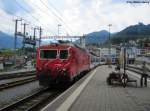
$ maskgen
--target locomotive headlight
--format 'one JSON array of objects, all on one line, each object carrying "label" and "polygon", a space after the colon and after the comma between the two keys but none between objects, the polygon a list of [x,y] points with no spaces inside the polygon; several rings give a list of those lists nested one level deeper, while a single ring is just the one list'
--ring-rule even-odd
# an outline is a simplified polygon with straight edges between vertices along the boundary
[{"label": "locomotive headlight", "polygon": [[65,77],[67,73],[66,71],[66,68],[64,68],[63,67],[62,72]]},{"label": "locomotive headlight", "polygon": [[38,67],[37,70],[40,71],[43,69],[40,67]]},{"label": "locomotive headlight", "polygon": [[57,70],[59,70],[58,66],[56,69]]},{"label": "locomotive headlight", "polygon": [[65,67],[64,69],[63,67],[63,71],[66,71]]}]

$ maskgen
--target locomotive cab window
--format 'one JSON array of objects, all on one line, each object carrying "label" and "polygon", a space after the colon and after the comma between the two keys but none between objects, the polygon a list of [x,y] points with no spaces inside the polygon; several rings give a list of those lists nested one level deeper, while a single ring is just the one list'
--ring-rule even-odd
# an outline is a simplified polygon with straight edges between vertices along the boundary
[{"label": "locomotive cab window", "polygon": [[67,59],[68,57],[68,50],[60,50],[60,59]]},{"label": "locomotive cab window", "polygon": [[40,53],[40,58],[43,59],[55,59],[57,56],[57,50],[41,50]]}]

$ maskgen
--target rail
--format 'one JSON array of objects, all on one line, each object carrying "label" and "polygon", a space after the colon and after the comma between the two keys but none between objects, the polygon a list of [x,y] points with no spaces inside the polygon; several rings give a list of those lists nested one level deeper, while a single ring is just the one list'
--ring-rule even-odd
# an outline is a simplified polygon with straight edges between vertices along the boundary
[{"label": "rail", "polygon": [[10,73],[4,74],[0,74],[0,80],[8,79],[13,78],[22,77],[31,76],[35,75],[35,71],[25,71],[27,72],[22,72]]},{"label": "rail", "polygon": [[20,80],[18,80],[6,83],[2,84],[0,84],[0,90],[11,88],[17,86],[22,85],[26,83],[32,82],[36,80],[37,80],[35,76],[33,77]]},{"label": "rail", "polygon": [[40,106],[45,102],[51,100],[51,101],[62,92],[60,91],[51,91],[47,90],[50,88],[44,88],[35,93],[22,99],[7,106],[1,109],[0,110],[1,111],[32,111],[39,106]]}]

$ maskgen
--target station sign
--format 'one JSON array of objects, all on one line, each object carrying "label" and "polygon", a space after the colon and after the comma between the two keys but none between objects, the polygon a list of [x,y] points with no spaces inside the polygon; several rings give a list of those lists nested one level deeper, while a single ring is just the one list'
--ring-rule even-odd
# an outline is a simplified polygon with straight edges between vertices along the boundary
[{"label": "station sign", "polygon": [[65,38],[83,38],[83,36],[43,36],[42,39],[55,39],[58,38],[56,39]]},{"label": "station sign", "polygon": [[36,45],[36,40],[29,38],[25,38],[23,42],[24,43],[32,45]]}]

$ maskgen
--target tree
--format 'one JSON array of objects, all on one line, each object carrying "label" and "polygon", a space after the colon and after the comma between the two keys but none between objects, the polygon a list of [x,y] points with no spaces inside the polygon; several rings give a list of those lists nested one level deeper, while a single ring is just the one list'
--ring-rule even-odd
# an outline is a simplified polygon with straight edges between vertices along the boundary
[{"label": "tree", "polygon": [[5,49],[1,51],[1,55],[5,57],[10,57],[14,55],[14,52],[12,50],[8,49]]}]

